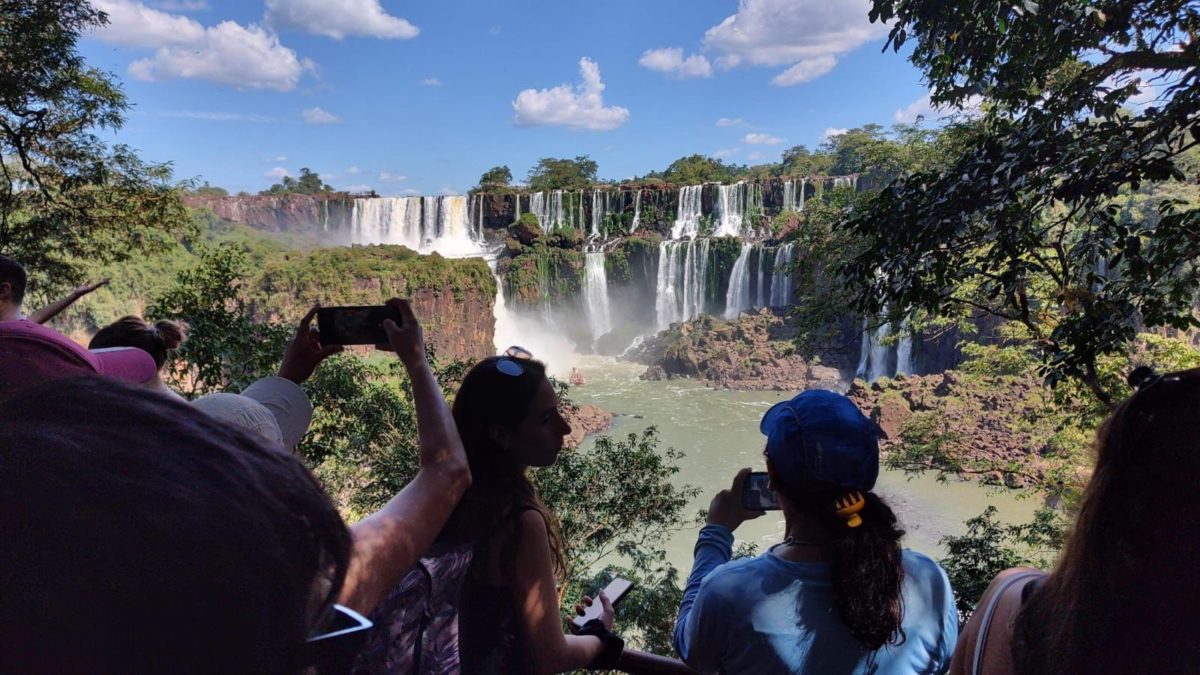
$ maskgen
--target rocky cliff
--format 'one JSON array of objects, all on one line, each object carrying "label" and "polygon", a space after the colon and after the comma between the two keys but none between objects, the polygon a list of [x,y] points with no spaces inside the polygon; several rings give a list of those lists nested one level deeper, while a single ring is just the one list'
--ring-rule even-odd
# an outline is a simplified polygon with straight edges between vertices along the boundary
[{"label": "rocky cliff", "polygon": [[335,231],[348,227],[353,200],[349,194],[340,192],[321,195],[296,195],[276,196],[254,195],[217,197],[213,196],[185,196],[184,203],[191,208],[208,208],[223,219],[248,225],[255,228],[271,232],[290,232],[319,234],[330,230]]}]

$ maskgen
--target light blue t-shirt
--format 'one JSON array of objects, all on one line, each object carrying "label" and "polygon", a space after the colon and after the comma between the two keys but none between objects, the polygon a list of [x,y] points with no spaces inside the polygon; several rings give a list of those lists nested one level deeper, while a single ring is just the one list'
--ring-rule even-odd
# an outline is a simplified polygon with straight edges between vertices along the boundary
[{"label": "light blue t-shirt", "polygon": [[945,672],[957,641],[958,627],[954,596],[946,573],[930,558],[909,550],[902,551],[905,574],[902,587],[904,642],[871,652],[849,634],[834,605],[829,563],[787,561],[771,553],[730,562],[733,533],[721,526],[711,525],[702,528],[695,549],[695,562],[684,595],[674,633],[675,648],[688,665],[701,672],[748,673],[870,673],[890,675]]}]

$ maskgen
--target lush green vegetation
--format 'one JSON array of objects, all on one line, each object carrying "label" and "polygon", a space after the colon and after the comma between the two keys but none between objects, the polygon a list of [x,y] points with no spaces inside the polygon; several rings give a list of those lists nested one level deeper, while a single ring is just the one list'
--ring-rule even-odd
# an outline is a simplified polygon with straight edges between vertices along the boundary
[{"label": "lush green vegetation", "polygon": [[312,195],[329,193],[334,191],[332,187],[322,181],[317,173],[312,171],[308,168],[301,168],[299,177],[284,176],[281,181],[260,192],[259,195],[280,196],[295,194]]},{"label": "lush green vegetation", "polygon": [[507,165],[502,165],[491,168],[482,175],[479,181],[478,189],[484,191],[493,191],[510,187],[513,177],[512,173]]},{"label": "lush green vegetation", "polygon": [[580,156],[573,159],[542,158],[529,172],[527,179],[529,189],[534,191],[557,190],[574,190],[590,188],[597,180],[598,164],[587,156]]}]

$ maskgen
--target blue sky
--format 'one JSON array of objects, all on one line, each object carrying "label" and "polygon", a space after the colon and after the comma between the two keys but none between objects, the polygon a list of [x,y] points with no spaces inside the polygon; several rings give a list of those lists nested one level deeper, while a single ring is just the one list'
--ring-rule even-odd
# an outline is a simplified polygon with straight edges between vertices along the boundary
[{"label": "blue sky", "polygon": [[887,125],[928,111],[927,90],[903,54],[881,53],[884,30],[867,22],[868,0],[612,0],[605,2],[458,0],[92,0],[112,17],[111,25],[80,43],[86,59],[120,77],[134,110],[114,139],[137,148],[145,159],[174,162],[178,178],[197,177],[234,191],[263,189],[284,173],[310,167],[339,189],[371,187],[386,195],[465,192],[491,166],[506,163],[520,180],[539,157],[589,155],[599,163],[601,178],[620,179],[662,168],[678,157],[699,152],[749,164],[778,160],[780,151],[794,144],[819,145],[826,132],[874,122]]}]

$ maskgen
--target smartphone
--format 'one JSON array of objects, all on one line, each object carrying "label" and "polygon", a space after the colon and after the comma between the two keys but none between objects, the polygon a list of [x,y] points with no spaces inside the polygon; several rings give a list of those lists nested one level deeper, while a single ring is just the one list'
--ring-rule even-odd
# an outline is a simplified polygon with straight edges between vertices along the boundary
[{"label": "smartphone", "polygon": [[[614,607],[622,600],[632,587],[632,582],[616,576],[604,589],[603,591]],[[572,618],[571,622],[577,629],[581,629],[589,621],[600,617],[603,610],[602,605],[597,594],[593,599],[591,606],[586,608],[583,615]]]},{"label": "smartphone", "polygon": [[742,504],[745,509],[755,511],[780,510],[781,506],[777,494],[768,487],[769,478],[767,472],[752,472],[747,477],[742,487]]},{"label": "smartphone", "polygon": [[398,323],[402,320],[398,311],[386,305],[376,306],[346,306],[324,307],[318,309],[317,316],[318,328],[322,345],[372,345],[387,344],[388,339],[382,324],[384,320],[389,318]]}]

